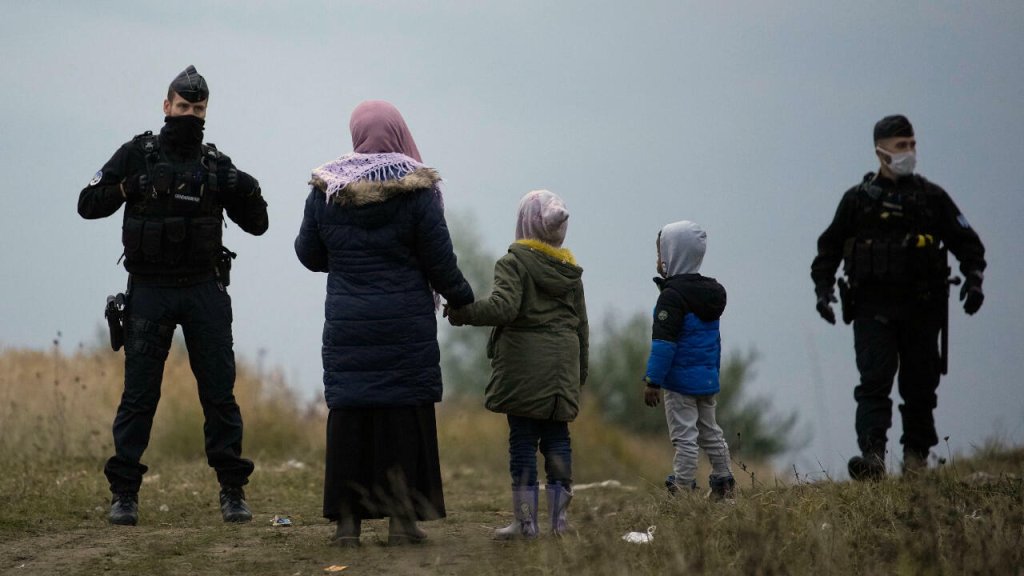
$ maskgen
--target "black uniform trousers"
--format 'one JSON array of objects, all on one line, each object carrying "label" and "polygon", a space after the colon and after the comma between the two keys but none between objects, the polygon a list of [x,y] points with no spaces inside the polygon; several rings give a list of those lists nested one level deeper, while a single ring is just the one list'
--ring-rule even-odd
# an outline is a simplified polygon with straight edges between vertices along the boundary
[{"label": "black uniform trousers", "polygon": [[166,286],[148,285],[136,278],[131,287],[125,309],[125,387],[113,425],[115,455],[108,460],[104,470],[113,492],[137,492],[147,469],[140,461],[149,442],[153,419],[159,401],[164,367],[176,325],[181,325],[204,416],[205,449],[209,465],[215,469],[220,483],[227,486],[243,486],[254,469],[253,462],[241,457],[243,426],[239,407],[234,396],[235,367],[231,329],[232,317],[230,297],[217,281],[212,279],[185,286]]},{"label": "black uniform trousers", "polygon": [[855,425],[859,447],[864,453],[884,453],[888,431],[892,422],[892,402],[890,398],[894,378],[898,374],[898,390],[903,402],[900,407],[904,432],[900,441],[906,451],[925,457],[930,448],[938,443],[933,414],[937,404],[936,392],[940,377],[940,358],[938,342],[943,310],[914,303],[875,312],[863,309],[854,320],[854,338],[857,366],[860,373],[860,384],[853,390],[857,405]]}]

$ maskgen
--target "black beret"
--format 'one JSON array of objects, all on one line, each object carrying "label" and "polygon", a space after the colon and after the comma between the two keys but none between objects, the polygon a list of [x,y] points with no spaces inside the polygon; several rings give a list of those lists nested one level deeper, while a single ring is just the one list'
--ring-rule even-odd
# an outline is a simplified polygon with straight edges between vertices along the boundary
[{"label": "black beret", "polygon": [[874,127],[874,141],[877,142],[883,139],[894,137],[914,137],[913,127],[908,119],[902,115],[891,115],[885,117],[877,122]]},{"label": "black beret", "polygon": [[209,95],[209,91],[208,86],[205,80],[197,71],[193,65],[189,65],[186,69],[179,74],[171,83],[169,88],[180,95],[186,100],[190,102],[199,102],[207,99]]}]

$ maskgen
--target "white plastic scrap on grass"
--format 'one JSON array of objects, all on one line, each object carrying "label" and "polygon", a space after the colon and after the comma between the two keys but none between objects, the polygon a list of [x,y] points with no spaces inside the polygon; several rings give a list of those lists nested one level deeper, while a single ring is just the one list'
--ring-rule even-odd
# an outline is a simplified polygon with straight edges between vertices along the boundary
[{"label": "white plastic scrap on grass", "polygon": [[622,538],[623,540],[631,543],[644,544],[652,542],[656,528],[657,527],[652,525],[647,528],[646,532],[637,532],[635,531],[626,533]]},{"label": "white plastic scrap on grass", "polygon": [[275,515],[271,521],[272,526],[277,527],[290,527],[293,523],[289,516]]}]

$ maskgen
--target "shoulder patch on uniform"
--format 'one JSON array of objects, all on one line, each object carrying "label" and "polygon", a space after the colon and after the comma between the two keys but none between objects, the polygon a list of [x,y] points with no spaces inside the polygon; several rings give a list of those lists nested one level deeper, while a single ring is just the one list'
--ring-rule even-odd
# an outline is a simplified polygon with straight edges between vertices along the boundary
[{"label": "shoulder patch on uniform", "polygon": [[958,214],[956,219],[959,224],[965,229],[969,229],[970,225],[965,216],[961,213],[962,214]]},{"label": "shoulder patch on uniform", "polygon": [[89,183],[89,186],[94,186],[99,183],[102,179],[103,175],[102,170],[98,171],[97,171]]},{"label": "shoulder patch on uniform", "polygon": [[656,316],[659,321],[664,321],[668,319],[669,315],[669,313],[665,310],[663,309],[658,311],[657,316]]}]

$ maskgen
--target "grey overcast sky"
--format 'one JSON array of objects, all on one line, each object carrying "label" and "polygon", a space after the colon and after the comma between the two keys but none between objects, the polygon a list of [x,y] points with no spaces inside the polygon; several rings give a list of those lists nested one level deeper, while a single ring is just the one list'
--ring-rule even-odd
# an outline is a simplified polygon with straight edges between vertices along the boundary
[{"label": "grey overcast sky", "polygon": [[[123,141],[162,124],[161,106],[169,81],[187,65],[195,64],[212,89],[206,136],[261,182],[270,209],[271,230],[257,239],[229,224],[225,243],[240,254],[233,275],[236,351],[250,360],[265,348],[267,364],[281,366],[291,384],[310,398],[322,386],[319,354],[325,277],[303,270],[292,252],[311,168],[350,150],[347,122],[351,109],[364,98],[390,99],[404,113],[426,162],[438,168],[447,181],[446,210],[476,219],[484,247],[498,257],[512,238],[517,200],[528,189],[549,188],[564,197],[572,213],[567,242],[582,264],[596,339],[604,316],[649,311],[657,295],[652,283],[655,233],[664,223],[685,218],[702,223],[710,237],[703,272],[720,280],[730,293],[722,330],[725,350],[757,350],[760,355],[751,391],[768,399],[776,410],[798,412],[809,445],[779,460],[780,468],[845,475],[845,461],[855,450],[852,390],[857,381],[850,328],[828,326],[816,315],[809,268],[818,235],[830,221],[842,192],[876,166],[870,134],[874,121],[889,113],[907,113],[918,131],[919,172],[948,189],[989,249],[985,307],[974,318],[953,307],[950,372],[939,389],[938,428],[953,449],[966,451],[992,437],[1024,443],[1024,394],[1020,286],[1024,285],[1024,198],[1024,3],[1017,1],[822,2],[817,0],[711,2],[371,1],[63,2],[3,0],[0,33],[0,172],[5,210],[0,211],[0,346],[46,348],[59,330],[65,346],[95,342],[104,296],[124,288],[126,273],[117,265],[121,216],[86,222],[76,214],[77,194]],[[898,412],[889,447],[898,453]]]}]

